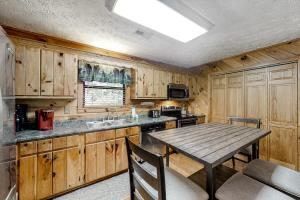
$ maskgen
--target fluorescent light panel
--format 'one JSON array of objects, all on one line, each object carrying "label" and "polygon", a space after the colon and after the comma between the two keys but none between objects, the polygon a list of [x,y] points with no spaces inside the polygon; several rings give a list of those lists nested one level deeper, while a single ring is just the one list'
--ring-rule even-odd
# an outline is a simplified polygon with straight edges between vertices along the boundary
[{"label": "fluorescent light panel", "polygon": [[185,43],[190,41],[195,38],[207,32],[207,30],[172,9],[161,2],[157,0],[117,0],[113,8],[113,12],[121,16],[144,26],[152,29],[163,34],[180,41]]}]

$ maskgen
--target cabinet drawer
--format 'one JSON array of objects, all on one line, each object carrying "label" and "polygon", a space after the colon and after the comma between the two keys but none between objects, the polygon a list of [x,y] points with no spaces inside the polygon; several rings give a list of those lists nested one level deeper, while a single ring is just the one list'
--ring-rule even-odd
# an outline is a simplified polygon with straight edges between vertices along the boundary
[{"label": "cabinet drawer", "polygon": [[140,126],[133,126],[135,127],[131,127],[131,134],[129,135],[139,135],[140,133]]},{"label": "cabinet drawer", "polygon": [[52,149],[52,139],[48,139],[46,140],[41,140],[37,142],[37,148],[39,153],[49,151],[53,150]]},{"label": "cabinet drawer", "polygon": [[125,137],[125,136],[138,135],[140,132],[140,128],[139,126],[135,126],[133,127],[124,128],[120,129],[116,129],[116,138]]},{"label": "cabinet drawer", "polygon": [[58,138],[54,138],[53,141],[53,148],[52,146],[53,150],[55,150],[62,149],[67,147],[67,138],[65,137],[60,137]]},{"label": "cabinet drawer", "polygon": [[81,141],[80,142],[81,138],[81,135],[75,135],[71,136],[68,136],[67,139],[67,145],[68,149],[70,147],[74,147],[79,146]]},{"label": "cabinet drawer", "polygon": [[19,148],[20,146],[20,155],[23,156],[32,154],[37,153],[37,142],[35,141],[31,141],[33,142],[28,142],[20,143]]},{"label": "cabinet drawer", "polygon": [[88,133],[86,135],[86,144],[98,142],[103,141],[115,139],[115,132],[117,131],[113,130],[109,130],[105,131],[102,131],[98,132]]},{"label": "cabinet drawer", "polygon": [[130,135],[131,130],[129,129],[131,128],[123,128],[119,129],[116,129],[116,138],[124,137]]},{"label": "cabinet drawer", "polygon": [[170,121],[166,122],[166,129],[171,129],[176,128],[176,121]]}]

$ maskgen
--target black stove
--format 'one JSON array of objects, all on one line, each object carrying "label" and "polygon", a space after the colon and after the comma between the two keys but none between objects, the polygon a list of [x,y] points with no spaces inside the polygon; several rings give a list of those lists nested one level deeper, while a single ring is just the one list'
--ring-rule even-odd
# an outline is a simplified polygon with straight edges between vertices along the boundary
[{"label": "black stove", "polygon": [[177,127],[181,127],[193,125],[196,125],[197,119],[198,118],[194,115],[188,114],[182,114],[182,109],[181,107],[171,106],[163,106],[165,107],[161,107],[161,115],[163,116],[176,117],[177,119]]}]

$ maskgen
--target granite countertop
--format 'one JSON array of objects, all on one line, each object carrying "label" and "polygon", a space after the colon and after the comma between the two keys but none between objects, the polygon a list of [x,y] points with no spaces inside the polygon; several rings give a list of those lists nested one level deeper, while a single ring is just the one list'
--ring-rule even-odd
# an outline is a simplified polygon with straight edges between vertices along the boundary
[{"label": "granite countertop", "polygon": [[165,122],[175,120],[177,119],[173,117],[162,116],[158,118],[150,118],[146,116],[141,116],[137,119],[125,118],[126,122],[119,125],[101,126],[103,127],[92,128],[88,127],[86,122],[93,121],[97,121],[97,119],[83,120],[72,120],[61,122],[54,122],[54,130],[49,131],[29,130],[22,131],[17,133],[16,140],[17,143],[31,141],[36,140],[47,139],[57,137],[72,135],[76,134],[92,132],[113,129],[122,128],[134,126],[138,126],[148,124],[160,122]]}]

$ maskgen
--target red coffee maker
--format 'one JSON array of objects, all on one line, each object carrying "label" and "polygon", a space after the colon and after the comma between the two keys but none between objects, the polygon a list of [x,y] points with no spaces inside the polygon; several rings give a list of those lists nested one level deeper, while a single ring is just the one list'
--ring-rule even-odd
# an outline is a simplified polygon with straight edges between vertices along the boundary
[{"label": "red coffee maker", "polygon": [[37,122],[38,131],[39,130],[53,130],[54,112],[54,110],[48,109],[39,109],[35,111]]}]

